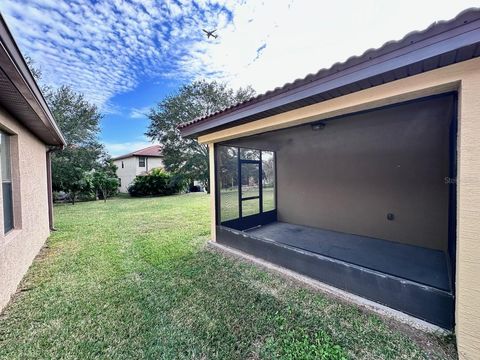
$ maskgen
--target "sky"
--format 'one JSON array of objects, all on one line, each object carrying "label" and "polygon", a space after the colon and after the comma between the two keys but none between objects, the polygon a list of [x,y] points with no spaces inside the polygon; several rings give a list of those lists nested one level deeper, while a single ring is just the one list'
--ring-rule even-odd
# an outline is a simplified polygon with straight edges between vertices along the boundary
[{"label": "sky", "polygon": [[[222,0],[104,0],[0,0],[0,8],[24,56],[30,56],[42,73],[44,82],[53,86],[69,85],[99,107],[104,116],[100,138],[112,156],[130,152],[151,144],[144,134],[149,123],[147,116],[150,108],[167,96],[175,93],[181,85],[197,79],[226,81],[233,88],[251,85],[259,94],[345,60],[353,55],[360,55],[369,48],[376,48],[391,40],[398,40],[411,31],[424,29],[435,21],[451,19],[464,9],[480,6],[480,0],[408,0],[396,1],[374,0],[256,0],[244,1]],[[217,29],[218,38],[207,39],[202,28]]]}]

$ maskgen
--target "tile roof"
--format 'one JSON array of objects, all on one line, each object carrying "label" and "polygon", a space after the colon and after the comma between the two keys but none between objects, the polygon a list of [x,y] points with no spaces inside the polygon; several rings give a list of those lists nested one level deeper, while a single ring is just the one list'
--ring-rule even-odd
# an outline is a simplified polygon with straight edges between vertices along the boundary
[{"label": "tile roof", "polygon": [[[188,128],[199,123],[204,123],[222,116],[227,116],[255,104],[262,104],[268,100],[283,94],[296,92],[302,90],[315,82],[317,83],[326,78],[330,79],[333,76],[341,77],[343,74],[348,75],[351,68],[360,66],[372,62],[381,57],[382,61],[394,52],[412,46],[422,41],[439,36],[446,32],[473,22],[480,20],[480,8],[471,8],[462,12],[452,19],[447,21],[437,21],[424,30],[410,32],[401,39],[397,41],[390,41],[376,49],[369,49],[359,56],[352,56],[345,61],[336,63],[329,68],[320,69],[316,74],[310,74],[305,77],[283,85],[274,89],[253,97],[243,102],[233,105],[222,110],[203,117],[193,119],[178,126],[184,136],[191,136],[196,131],[184,131]],[[473,55],[477,56],[478,47]],[[335,97],[330,94],[329,98]],[[454,60],[450,63],[458,62]],[[290,109],[283,109],[286,111]]]},{"label": "tile roof", "polygon": [[135,156],[156,157],[162,157],[162,149],[161,145],[152,145],[152,146],[145,148],[123,155],[113,158],[111,159],[114,160],[122,159]]}]

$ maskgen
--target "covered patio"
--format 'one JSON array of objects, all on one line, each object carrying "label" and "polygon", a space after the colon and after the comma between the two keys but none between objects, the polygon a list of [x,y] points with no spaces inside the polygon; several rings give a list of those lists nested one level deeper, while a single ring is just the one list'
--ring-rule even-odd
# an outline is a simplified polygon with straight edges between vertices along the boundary
[{"label": "covered patio", "polygon": [[452,233],[454,225],[454,187],[445,179],[454,178],[456,118],[454,112],[456,105],[456,93],[445,93],[402,103],[223,142],[215,146],[218,242],[242,250],[340,288],[376,301],[446,328],[452,328],[454,303],[453,290],[454,257],[452,251],[454,244]]},{"label": "covered patio", "polygon": [[460,354],[478,354],[480,327],[480,305],[478,301],[480,254],[478,243],[480,207],[478,175],[480,171],[479,122],[478,95],[480,91],[480,12],[472,9],[450,21],[434,24],[424,31],[409,34],[404,38],[305,77],[239,104],[202,118],[194,119],[180,126],[181,134],[209,145],[212,201],[212,240],[255,256],[455,332]]}]

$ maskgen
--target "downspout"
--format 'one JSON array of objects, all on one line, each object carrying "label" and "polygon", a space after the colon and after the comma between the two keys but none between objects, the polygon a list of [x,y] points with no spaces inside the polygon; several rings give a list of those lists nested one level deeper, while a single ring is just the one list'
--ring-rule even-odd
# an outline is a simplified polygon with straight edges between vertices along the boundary
[{"label": "downspout", "polygon": [[54,227],[53,203],[52,177],[51,156],[52,152],[62,150],[63,146],[59,147],[55,147],[51,146],[53,147],[49,147],[46,153],[46,159],[47,181],[47,189],[48,203],[48,207],[49,227],[50,231],[57,231]]}]

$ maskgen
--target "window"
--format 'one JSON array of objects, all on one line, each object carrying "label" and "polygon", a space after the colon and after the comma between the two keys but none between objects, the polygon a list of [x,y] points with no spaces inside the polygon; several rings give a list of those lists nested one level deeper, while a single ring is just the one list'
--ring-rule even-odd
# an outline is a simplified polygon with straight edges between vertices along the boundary
[{"label": "window", "polygon": [[124,162],[122,160],[121,164],[121,168],[124,168]]},{"label": "window", "polygon": [[12,190],[11,169],[10,146],[10,136],[0,131],[0,163],[2,182],[3,205],[4,225],[4,233],[8,232],[14,228],[13,203]]},{"label": "window", "polygon": [[118,186],[121,187],[122,186],[121,183],[121,178],[118,178]]},{"label": "window", "polygon": [[144,157],[139,157],[139,167],[145,167],[146,165],[146,158]]}]

